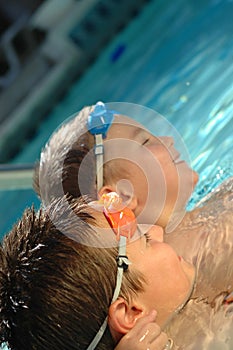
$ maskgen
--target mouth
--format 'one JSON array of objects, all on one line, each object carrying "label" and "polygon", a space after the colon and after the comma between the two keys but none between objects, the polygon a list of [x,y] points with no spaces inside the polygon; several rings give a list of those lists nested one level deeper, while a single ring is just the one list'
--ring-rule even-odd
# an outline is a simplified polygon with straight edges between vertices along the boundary
[{"label": "mouth", "polygon": [[177,158],[179,159],[174,159],[173,162],[175,165],[182,163],[186,162],[185,161],[181,159]]},{"label": "mouth", "polygon": [[184,161],[180,159],[180,153],[179,152],[175,150],[175,153],[174,151],[172,155],[171,153],[173,163],[176,164],[178,164]]},{"label": "mouth", "polygon": [[183,164],[187,164],[186,161],[180,158],[180,153],[177,153],[176,155],[175,153],[172,160],[175,165]]},{"label": "mouth", "polygon": [[176,165],[182,163],[184,163],[184,160],[180,159],[180,154],[178,154],[174,157],[173,158],[173,163]]}]

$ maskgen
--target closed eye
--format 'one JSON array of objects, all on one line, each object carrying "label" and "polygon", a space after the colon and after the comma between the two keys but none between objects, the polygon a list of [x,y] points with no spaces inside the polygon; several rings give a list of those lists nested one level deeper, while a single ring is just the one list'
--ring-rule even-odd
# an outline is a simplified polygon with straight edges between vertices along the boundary
[{"label": "closed eye", "polygon": [[150,140],[148,137],[142,144],[142,145],[146,145]]},{"label": "closed eye", "polygon": [[151,241],[151,237],[149,233],[148,232],[144,234],[144,235],[146,239],[146,243],[150,242]]}]

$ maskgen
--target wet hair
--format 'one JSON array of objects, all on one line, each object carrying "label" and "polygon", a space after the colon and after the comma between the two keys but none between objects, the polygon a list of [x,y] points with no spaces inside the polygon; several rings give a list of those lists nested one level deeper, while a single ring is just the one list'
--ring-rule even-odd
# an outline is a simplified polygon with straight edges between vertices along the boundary
[{"label": "wet hair", "polygon": [[[69,120],[55,131],[41,153],[41,160],[36,164],[34,173],[33,186],[35,191],[47,206],[53,199],[66,195],[70,198],[77,198],[83,195],[89,195],[93,198],[97,198],[96,173],[96,162],[94,152],[94,137],[87,129],[86,125],[88,117],[94,106],[89,106],[82,109],[74,118]],[[104,164],[104,184],[115,182],[122,174],[121,169],[113,169],[113,164],[111,160],[110,162]]]},{"label": "wet hair", "polygon": [[91,111],[91,107],[84,107],[73,119],[69,120],[55,131],[41,153],[41,157],[40,162],[37,163],[34,175],[34,188],[36,192],[46,203],[50,203],[55,198],[61,197],[65,194],[74,198],[78,198],[81,194],[80,189],[78,185],[80,165],[85,156],[90,152],[88,164],[82,171],[85,178],[85,188],[83,188],[83,194],[88,194],[94,197],[96,192],[96,182],[95,157],[92,150],[94,143],[94,137],[87,130],[86,125],[87,117]]},{"label": "wet hair", "polygon": [[[65,231],[74,237],[81,234],[87,237],[95,233],[88,223],[92,223],[96,220],[90,212],[84,200],[70,201],[72,208],[72,213],[65,207],[66,199],[56,199],[47,211],[41,210],[37,214],[32,207],[25,211],[22,218],[4,238],[0,248],[0,334],[1,344],[6,342],[11,350],[23,350],[27,349],[46,350],[58,350],[86,349],[97,332],[108,312],[116,281],[116,264],[117,248],[97,248],[81,244],[61,232]],[[135,293],[143,292],[144,277],[130,267],[124,274],[121,292],[121,296],[128,299]],[[97,349],[111,349],[115,346],[108,328]],[[55,224],[57,217],[61,219],[62,225],[57,228]],[[77,226],[77,215],[80,220]]]}]

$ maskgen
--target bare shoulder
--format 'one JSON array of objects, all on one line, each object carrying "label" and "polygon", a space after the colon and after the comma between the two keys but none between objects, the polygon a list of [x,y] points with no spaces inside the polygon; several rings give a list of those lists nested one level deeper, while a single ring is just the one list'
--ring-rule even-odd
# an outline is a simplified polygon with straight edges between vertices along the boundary
[{"label": "bare shoulder", "polygon": [[200,252],[204,246],[210,246],[213,250],[217,247],[223,247],[221,242],[222,240],[227,242],[227,246],[231,245],[233,241],[233,217],[232,213],[233,207],[233,177],[225,181],[208,196],[203,203],[203,205],[189,212],[187,212],[184,218],[177,228],[171,233],[165,235],[165,240],[175,248],[179,254],[183,255],[186,259],[191,260],[194,264],[198,254],[200,257]]}]

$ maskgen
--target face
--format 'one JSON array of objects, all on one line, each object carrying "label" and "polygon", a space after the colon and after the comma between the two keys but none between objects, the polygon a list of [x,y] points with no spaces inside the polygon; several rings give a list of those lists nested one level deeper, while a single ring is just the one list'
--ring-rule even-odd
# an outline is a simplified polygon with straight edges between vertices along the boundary
[{"label": "face", "polygon": [[189,298],[193,288],[195,272],[194,267],[186,262],[182,257],[178,256],[171,246],[163,242],[163,229],[158,226],[153,226],[147,233],[139,239],[127,245],[127,250],[128,258],[132,263],[129,268],[135,269],[139,271],[144,275],[147,282],[145,286],[145,292],[138,295],[138,302],[148,311],[154,309],[158,311],[156,322],[161,326],[165,324],[176,310],[184,304]]},{"label": "face", "polygon": [[[126,248],[126,253],[130,262],[129,271],[139,272],[144,278],[145,282],[143,286],[144,291],[132,296],[131,307],[139,309],[145,314],[149,313],[153,309],[157,311],[157,316],[156,321],[162,328],[175,313],[181,309],[188,300],[192,292],[195,278],[195,269],[193,265],[185,261],[183,257],[177,255],[174,249],[168,244],[164,242],[164,230],[160,226],[154,225],[139,225],[131,238],[127,243]],[[104,215],[102,211],[94,211],[93,215],[96,219],[96,225],[95,229],[99,236],[107,243],[108,239],[115,247],[117,244],[117,233],[110,227],[109,222]],[[107,235],[103,235],[107,227],[108,231]]]},{"label": "face", "polygon": [[133,209],[139,223],[156,223],[164,228],[170,223],[183,215],[185,211],[185,206],[198,180],[198,175],[183,161],[179,157],[179,152],[175,149],[173,139],[169,137],[156,137],[151,134],[145,129],[126,117],[120,115],[118,119],[119,124],[113,124],[109,130],[105,144],[105,161],[111,161],[111,167],[120,175],[114,184],[113,190],[117,191],[130,206],[130,201],[135,200],[136,205]]}]

